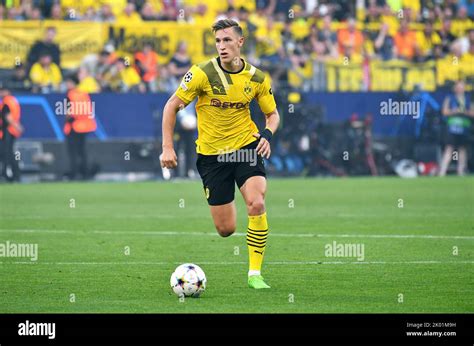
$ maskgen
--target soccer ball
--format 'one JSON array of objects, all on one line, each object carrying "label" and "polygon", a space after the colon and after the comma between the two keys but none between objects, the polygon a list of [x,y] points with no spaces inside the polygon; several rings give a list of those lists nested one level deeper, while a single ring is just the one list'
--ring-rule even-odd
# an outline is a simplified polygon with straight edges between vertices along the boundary
[{"label": "soccer ball", "polygon": [[180,297],[192,297],[196,298],[200,296],[204,291],[206,287],[206,277],[204,271],[198,266],[194,264],[190,263],[186,263],[177,267],[171,276],[170,280],[170,284],[172,289],[174,293]]}]

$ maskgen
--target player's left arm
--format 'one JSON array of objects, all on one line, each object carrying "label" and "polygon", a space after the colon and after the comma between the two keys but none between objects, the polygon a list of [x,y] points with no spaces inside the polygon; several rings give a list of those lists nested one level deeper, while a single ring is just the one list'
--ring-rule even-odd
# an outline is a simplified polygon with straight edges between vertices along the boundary
[{"label": "player's left arm", "polygon": [[258,154],[268,159],[271,153],[271,147],[270,143],[272,138],[279,126],[280,122],[280,117],[277,109],[275,100],[268,77],[265,77],[264,81],[260,85],[256,97],[260,108],[265,115],[266,119],[266,128],[253,136],[260,139],[256,149]]}]

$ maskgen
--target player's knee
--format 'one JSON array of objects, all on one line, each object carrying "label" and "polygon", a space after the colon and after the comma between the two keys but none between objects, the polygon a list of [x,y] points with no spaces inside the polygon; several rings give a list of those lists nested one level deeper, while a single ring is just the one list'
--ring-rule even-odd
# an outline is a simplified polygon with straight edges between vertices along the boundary
[{"label": "player's knee", "polygon": [[265,205],[263,197],[259,197],[252,200],[251,200],[247,203],[247,207],[249,215],[260,215],[264,213],[265,211]]},{"label": "player's knee", "polygon": [[227,237],[231,235],[235,232],[235,225],[227,224],[216,224],[216,229],[219,235],[223,237]]}]

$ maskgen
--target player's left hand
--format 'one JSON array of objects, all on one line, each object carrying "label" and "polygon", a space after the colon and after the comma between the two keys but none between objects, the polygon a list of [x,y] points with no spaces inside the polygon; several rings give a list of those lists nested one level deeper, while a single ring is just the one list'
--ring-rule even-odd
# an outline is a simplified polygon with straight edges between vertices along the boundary
[{"label": "player's left hand", "polygon": [[258,133],[256,133],[252,135],[260,140],[259,141],[256,150],[257,150],[257,154],[267,159],[269,159],[269,158],[271,154],[271,148],[270,144],[268,140],[264,138],[259,138],[262,136]]}]

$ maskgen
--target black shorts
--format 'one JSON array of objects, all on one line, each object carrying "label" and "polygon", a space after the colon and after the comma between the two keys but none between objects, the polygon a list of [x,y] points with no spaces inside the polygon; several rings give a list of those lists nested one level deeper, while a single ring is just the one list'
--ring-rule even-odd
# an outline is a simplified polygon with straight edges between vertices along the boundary
[{"label": "black shorts", "polygon": [[198,154],[196,166],[203,182],[204,191],[209,205],[222,205],[234,201],[235,183],[240,189],[247,179],[253,176],[261,176],[266,177],[266,174],[263,159],[256,151],[258,140],[243,147],[234,153],[218,155],[206,155]]},{"label": "black shorts", "polygon": [[469,135],[467,134],[458,134],[448,133],[446,143],[455,147],[455,148],[464,147],[468,145],[469,143]]}]

